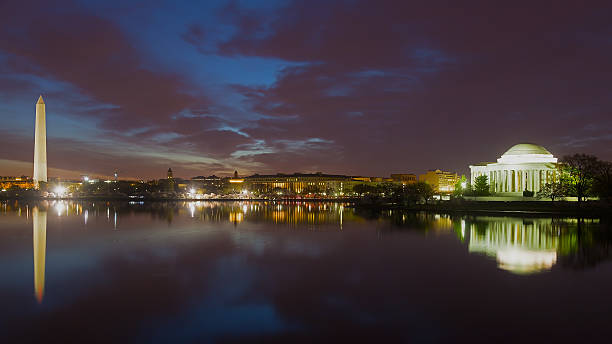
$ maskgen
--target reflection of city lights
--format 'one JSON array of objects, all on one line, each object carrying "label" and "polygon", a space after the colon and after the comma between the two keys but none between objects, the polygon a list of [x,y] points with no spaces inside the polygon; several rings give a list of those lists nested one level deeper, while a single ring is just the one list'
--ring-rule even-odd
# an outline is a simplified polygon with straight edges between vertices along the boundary
[{"label": "reflection of city lights", "polygon": [[237,223],[242,222],[243,220],[243,213],[238,212],[236,213],[233,212],[229,214],[229,218],[230,222]]},{"label": "reflection of city lights", "polygon": [[64,207],[62,203],[63,202],[56,202],[54,206],[57,212],[58,216],[62,216],[62,214]]}]

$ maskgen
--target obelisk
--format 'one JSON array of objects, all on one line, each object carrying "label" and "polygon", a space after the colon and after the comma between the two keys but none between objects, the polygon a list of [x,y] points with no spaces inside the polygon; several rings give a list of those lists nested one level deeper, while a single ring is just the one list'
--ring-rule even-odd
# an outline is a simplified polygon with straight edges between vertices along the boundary
[{"label": "obelisk", "polygon": [[38,190],[40,182],[47,182],[47,164],[46,141],[46,123],[45,104],[41,95],[38,100],[36,107],[35,137],[34,160],[34,165],[33,180],[35,186]]}]

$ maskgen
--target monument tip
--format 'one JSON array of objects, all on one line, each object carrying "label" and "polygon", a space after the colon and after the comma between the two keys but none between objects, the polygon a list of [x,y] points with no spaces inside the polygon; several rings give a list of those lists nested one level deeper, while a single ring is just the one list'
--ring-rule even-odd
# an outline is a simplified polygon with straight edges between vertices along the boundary
[{"label": "monument tip", "polygon": [[44,104],[44,101],[42,95],[40,95],[38,100],[37,103],[38,104]]}]

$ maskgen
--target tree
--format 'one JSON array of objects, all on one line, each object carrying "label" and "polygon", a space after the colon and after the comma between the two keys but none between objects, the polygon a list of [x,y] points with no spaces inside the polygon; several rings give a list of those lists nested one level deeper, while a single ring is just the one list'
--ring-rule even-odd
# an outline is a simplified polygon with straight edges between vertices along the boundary
[{"label": "tree", "polygon": [[360,196],[364,196],[364,195],[376,192],[376,188],[375,187],[365,183],[361,183],[356,185],[353,187],[353,192],[354,192]]},{"label": "tree", "polygon": [[426,205],[433,196],[435,193],[432,186],[424,182],[418,182],[405,185],[403,192],[403,197],[406,202],[414,204],[423,201]]},{"label": "tree", "polygon": [[433,195],[434,197],[435,192],[433,188],[430,184],[423,182],[417,182],[416,184],[419,195],[421,196],[425,203],[426,205],[428,202],[428,200],[432,199]]},{"label": "tree", "polygon": [[612,162],[601,161],[595,166],[594,177],[592,188],[593,193],[602,199],[608,200],[612,200]]},{"label": "tree", "polygon": [[560,181],[548,183],[541,187],[541,188],[537,195],[537,198],[549,198],[553,201],[558,198],[563,197],[568,195],[568,189],[567,184]]},{"label": "tree", "polygon": [[582,202],[587,197],[591,194],[591,189],[598,166],[601,164],[597,157],[585,154],[576,154],[569,156],[564,156],[561,161],[562,172],[568,179],[569,183],[568,185],[570,193],[574,195],[578,198],[578,202]]},{"label": "tree", "polygon": [[474,185],[474,191],[477,197],[478,196],[486,196],[490,195],[490,188],[488,182],[488,177],[485,175],[480,176],[476,177]]}]

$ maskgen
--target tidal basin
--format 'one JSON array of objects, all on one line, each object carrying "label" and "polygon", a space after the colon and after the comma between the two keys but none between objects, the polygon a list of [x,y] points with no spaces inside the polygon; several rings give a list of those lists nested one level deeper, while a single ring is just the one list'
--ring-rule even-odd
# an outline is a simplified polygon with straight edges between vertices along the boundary
[{"label": "tidal basin", "polygon": [[523,214],[500,216],[478,215],[452,215],[420,212],[363,210],[343,203],[223,202],[23,202],[9,201],[0,203],[0,337],[5,342],[139,342],[146,343],[191,342],[475,342],[592,341],[606,339],[612,314],[612,229],[609,221],[596,219],[546,218]]}]

